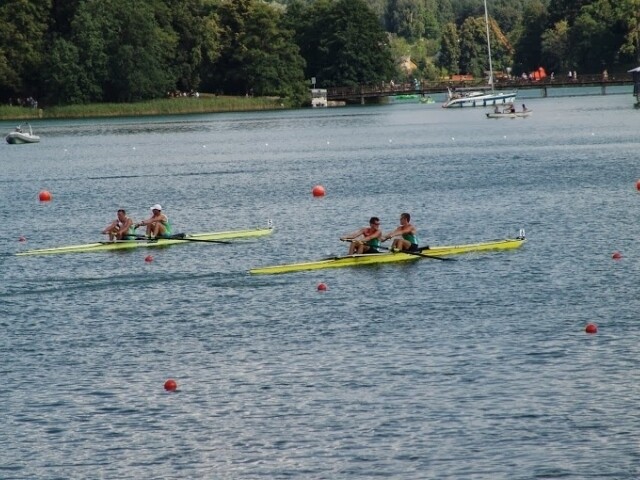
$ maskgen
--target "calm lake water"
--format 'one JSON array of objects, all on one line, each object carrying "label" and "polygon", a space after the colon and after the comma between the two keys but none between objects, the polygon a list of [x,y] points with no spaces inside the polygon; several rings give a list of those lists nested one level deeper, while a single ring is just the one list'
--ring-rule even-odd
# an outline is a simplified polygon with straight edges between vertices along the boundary
[{"label": "calm lake water", "polygon": [[[529,119],[487,120],[482,109],[445,110],[436,105],[409,104],[335,109],[106,120],[37,121],[32,124],[42,143],[22,146],[0,145],[0,270],[0,356],[2,421],[0,479],[79,479],[294,478],[325,479],[640,479],[639,226],[639,112],[630,94],[525,100],[534,113]],[[316,259],[347,252],[338,238],[379,215],[384,231],[394,228],[402,211],[410,212],[424,242],[432,245],[471,242],[514,236],[524,227],[529,241],[520,251],[459,256],[456,262],[421,260],[407,264],[305,272],[275,276],[249,276],[251,267]],[[225,245],[189,244],[158,250],[28,257],[11,255],[27,249],[97,241],[119,207],[125,207],[136,220],[147,217],[153,203],[161,203],[178,231],[204,232],[275,224],[273,236]],[[167,394],[162,386],[167,378],[176,378],[179,391]],[[311,188],[320,183],[327,189],[325,198],[312,198]],[[45,189],[54,194],[51,203],[38,203],[38,191]],[[597,335],[584,333],[588,322],[598,323]],[[7,132],[16,125],[0,121],[0,131]]]}]

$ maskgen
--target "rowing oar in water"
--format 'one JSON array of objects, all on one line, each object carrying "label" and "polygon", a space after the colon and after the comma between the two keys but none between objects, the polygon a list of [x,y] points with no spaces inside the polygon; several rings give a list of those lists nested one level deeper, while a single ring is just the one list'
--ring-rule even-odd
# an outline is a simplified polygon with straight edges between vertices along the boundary
[{"label": "rowing oar in water", "polygon": [[392,249],[387,247],[381,246],[377,247],[377,248],[389,251],[395,253],[401,253],[418,256],[420,257],[440,260],[443,261],[455,261],[455,259],[451,258],[425,254],[419,252],[404,250],[390,250]]},{"label": "rowing oar in water", "polygon": [[224,244],[231,244],[232,242],[220,240],[203,239],[191,238],[186,237],[187,234],[181,233],[167,237],[163,237],[151,238],[144,236],[128,236],[128,238],[136,240],[142,240],[151,241],[151,242],[163,239],[172,240],[177,240],[191,242],[217,243]]}]

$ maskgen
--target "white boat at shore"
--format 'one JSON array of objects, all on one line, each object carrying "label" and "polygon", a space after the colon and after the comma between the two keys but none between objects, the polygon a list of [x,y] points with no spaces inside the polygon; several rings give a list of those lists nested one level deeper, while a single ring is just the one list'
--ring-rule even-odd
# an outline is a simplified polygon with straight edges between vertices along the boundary
[{"label": "white boat at shore", "polygon": [[494,91],[494,79],[492,63],[490,38],[489,31],[489,21],[486,0],[484,0],[485,21],[486,29],[486,37],[488,50],[489,70],[489,87],[466,89],[459,89],[453,92],[448,87],[448,99],[442,106],[443,108],[462,107],[482,107],[513,103],[517,94],[517,91],[508,92]]},{"label": "white boat at shore", "polygon": [[[9,133],[6,137],[7,143],[12,144],[16,144],[37,143],[40,141],[40,137],[33,134],[32,128],[29,123],[25,123],[20,125],[13,131]],[[28,131],[26,130],[28,127]]]}]

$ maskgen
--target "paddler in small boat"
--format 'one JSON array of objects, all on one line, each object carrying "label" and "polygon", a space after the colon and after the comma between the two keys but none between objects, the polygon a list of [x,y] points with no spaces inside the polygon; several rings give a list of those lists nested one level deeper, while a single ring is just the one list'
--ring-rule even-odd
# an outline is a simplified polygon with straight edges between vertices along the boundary
[{"label": "paddler in small boat", "polygon": [[109,235],[109,240],[125,240],[130,236],[135,236],[134,222],[130,217],[126,215],[126,211],[120,208],[117,212],[117,218],[101,232],[108,235]]},{"label": "paddler in small boat", "polygon": [[369,227],[364,227],[352,233],[346,235],[340,238],[341,241],[351,241],[348,255],[368,253],[380,253],[378,249],[380,245],[380,241],[382,234],[380,227],[380,221],[378,217],[371,217],[369,221]]},{"label": "paddler in small boat", "polygon": [[149,209],[152,211],[152,215],[147,219],[137,223],[135,226],[136,229],[142,226],[146,226],[146,235],[150,238],[155,238],[170,237],[172,234],[172,228],[167,216],[162,211],[161,205],[155,204]]},{"label": "paddler in small boat", "polygon": [[400,226],[393,231],[387,234],[382,236],[381,240],[384,242],[394,237],[401,237],[395,239],[392,244],[391,250],[395,250],[396,251],[401,250],[415,252],[419,251],[417,232],[416,227],[409,222],[411,218],[409,213],[402,213],[400,217]]}]

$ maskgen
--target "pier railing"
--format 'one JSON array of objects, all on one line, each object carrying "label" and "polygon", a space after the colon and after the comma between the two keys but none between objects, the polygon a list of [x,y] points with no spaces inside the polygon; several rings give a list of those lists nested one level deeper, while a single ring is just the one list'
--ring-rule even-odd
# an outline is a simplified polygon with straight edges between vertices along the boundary
[{"label": "pier railing", "polygon": [[[427,95],[446,92],[448,88],[453,89],[468,88],[486,88],[487,84],[480,81],[457,81],[442,80],[438,81],[427,81],[400,83],[385,82],[378,85],[360,85],[348,87],[327,87],[327,100],[333,101],[359,102],[364,103],[365,99],[371,99],[390,96],[415,94],[422,95]],[[625,74],[604,76],[599,74],[597,75],[584,75],[577,78],[557,76],[553,78],[549,76],[539,80],[518,78],[496,80],[494,86],[498,90],[518,89],[516,90],[539,89],[543,90],[543,96],[547,96],[547,88],[570,87],[588,87],[599,86],[602,90],[602,94],[606,94],[606,88],[610,86],[633,85],[633,81],[630,75]]]}]

